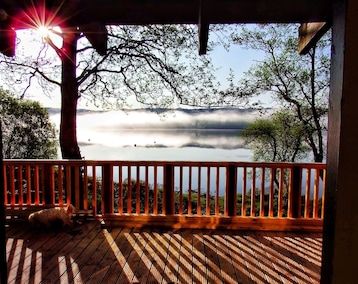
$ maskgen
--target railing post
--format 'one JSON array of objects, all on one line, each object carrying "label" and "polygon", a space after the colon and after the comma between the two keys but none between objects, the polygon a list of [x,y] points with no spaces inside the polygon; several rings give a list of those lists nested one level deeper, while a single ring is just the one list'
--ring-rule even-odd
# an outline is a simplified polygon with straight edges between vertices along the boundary
[{"label": "railing post", "polygon": [[54,186],[54,173],[53,166],[50,164],[43,164],[42,171],[43,169],[42,175],[43,173],[43,186],[44,204],[47,205],[54,205],[55,201],[54,194],[55,189]]},{"label": "railing post", "polygon": [[301,217],[301,181],[302,177],[301,172],[301,167],[299,166],[293,166],[292,173],[292,177],[291,179],[292,183],[291,188],[292,192],[291,196],[292,198],[293,199],[288,201],[291,202],[292,207],[292,214],[291,212],[293,218],[297,218]]},{"label": "railing post", "polygon": [[237,177],[237,170],[235,165],[228,165],[227,170],[227,175],[225,199],[225,211],[228,217],[229,216],[236,216],[236,197]]},{"label": "railing post", "polygon": [[172,164],[166,164],[164,167],[164,182],[163,195],[164,193],[163,200],[163,205],[164,205],[163,209],[163,213],[167,215],[174,214],[174,168]]},{"label": "railing post", "polygon": [[113,168],[111,164],[104,164],[102,168],[102,214],[110,214],[114,212],[114,193],[113,172]]},{"label": "railing post", "polygon": [[81,167],[80,165],[70,163],[65,165],[64,170],[65,168],[66,190],[66,196],[67,194],[66,202],[71,204],[75,206],[77,210],[82,209],[83,209],[83,186],[82,188],[83,181]]}]

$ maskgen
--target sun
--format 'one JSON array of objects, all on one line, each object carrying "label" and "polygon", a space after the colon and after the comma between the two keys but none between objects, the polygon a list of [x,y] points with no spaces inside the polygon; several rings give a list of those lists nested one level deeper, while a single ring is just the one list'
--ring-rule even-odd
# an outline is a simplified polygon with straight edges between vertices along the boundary
[{"label": "sun", "polygon": [[40,38],[45,38],[49,36],[50,32],[50,29],[48,27],[44,26],[39,26],[36,31],[37,31],[37,33],[42,37]]}]

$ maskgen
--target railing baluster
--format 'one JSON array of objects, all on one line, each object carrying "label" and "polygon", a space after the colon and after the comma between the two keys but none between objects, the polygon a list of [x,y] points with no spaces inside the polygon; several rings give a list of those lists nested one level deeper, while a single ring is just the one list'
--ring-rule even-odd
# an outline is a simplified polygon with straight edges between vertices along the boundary
[{"label": "railing baluster", "polygon": [[197,195],[197,215],[201,215],[201,166],[199,166],[198,169],[198,178]]},{"label": "railing baluster", "polygon": [[270,183],[269,200],[269,217],[273,217],[274,215],[274,184],[276,169],[272,167],[270,169]]},{"label": "railing baluster", "polygon": [[251,198],[251,217],[253,217],[255,216],[256,196],[256,167],[252,167],[252,181]]},{"label": "railing baluster", "polygon": [[157,215],[158,213],[158,183],[157,179],[158,173],[157,165],[154,165],[154,185],[153,202],[153,214]]},{"label": "railing baluster", "polygon": [[149,214],[149,172],[148,165],[146,165],[145,168],[145,189],[144,208],[144,212],[145,214]]},{"label": "railing baluster", "polygon": [[215,201],[215,216],[219,216],[219,207],[220,203],[219,202],[220,186],[220,167],[217,166],[216,169],[216,184]]},{"label": "railing baluster", "polygon": [[39,167],[37,164],[34,168],[34,182],[35,198],[35,205],[40,205],[40,198],[39,185],[40,187],[39,180]]},{"label": "railing baluster", "polygon": [[192,213],[192,166],[189,166],[189,170],[188,187],[188,214],[191,215]]},{"label": "railing baluster", "polygon": [[72,178],[71,173],[71,166],[67,165],[66,165],[66,170],[65,168],[66,174],[66,202],[67,204],[71,204],[72,202],[72,193],[71,182]]},{"label": "railing baluster", "polygon": [[140,214],[141,208],[140,189],[140,168],[138,164],[136,167],[136,188],[136,214]]},{"label": "railing baluster", "polygon": [[27,165],[26,168],[26,183],[27,189],[26,187],[27,199],[27,205],[31,205],[32,201],[31,202],[32,182],[31,173],[31,169],[30,165]]},{"label": "railing baluster", "polygon": [[323,220],[324,216],[324,211],[325,199],[326,183],[326,170],[324,169],[325,170],[321,170],[323,171],[322,186],[322,191],[321,206],[322,206],[321,211],[321,217]]},{"label": "railing baluster", "polygon": [[319,177],[320,179],[319,170],[317,169],[315,169],[315,176],[314,189],[313,206],[313,218],[318,218],[318,210],[319,192]]},{"label": "railing baluster", "polygon": [[3,190],[4,198],[4,204],[7,205],[8,205],[10,201],[8,199],[8,181],[7,168],[8,168],[4,163],[2,170],[3,170],[4,186],[4,192]]},{"label": "railing baluster", "polygon": [[118,212],[119,214],[123,214],[123,182],[122,169],[122,165],[119,165],[118,170]]},{"label": "railing baluster", "polygon": [[83,168],[84,173],[83,174],[83,181],[82,185],[83,189],[83,208],[87,213],[88,209],[88,171],[87,165],[84,165]]},{"label": "railing baluster", "polygon": [[284,182],[284,168],[280,168],[279,176],[279,180],[278,197],[278,217],[283,217],[283,200]]},{"label": "railing baluster", "polygon": [[179,214],[182,215],[183,213],[183,167],[184,166],[180,165],[179,170],[179,176],[180,174],[179,179]]},{"label": "railing baluster", "polygon": [[260,198],[260,217],[263,217],[265,214],[265,207],[264,209],[265,201],[265,169],[263,166],[261,169],[261,175]]},{"label": "railing baluster", "polygon": [[308,169],[306,171],[306,187],[305,204],[305,211],[304,218],[310,218],[310,196],[311,178],[311,171],[312,170]]},{"label": "railing baluster", "polygon": [[97,200],[97,183],[96,170],[96,166],[95,164],[92,168],[92,209],[94,216],[96,216],[98,215]]},{"label": "railing baluster", "polygon": [[57,169],[57,175],[58,181],[57,179],[58,195],[58,203],[61,207],[63,204],[63,169],[61,164],[58,164]]},{"label": "railing baluster", "polygon": [[10,166],[9,169],[9,174],[10,190],[10,203],[11,205],[15,205],[15,175],[14,170],[15,172],[15,168],[14,166]]},{"label": "railing baluster", "polygon": [[19,165],[18,170],[18,190],[19,198],[18,202],[22,207],[23,203],[23,166],[21,165]]},{"label": "railing baluster", "polygon": [[242,190],[242,210],[241,214],[242,216],[246,216],[246,212],[247,194],[247,169],[245,165],[243,168],[243,173]]},{"label": "railing baluster", "polygon": [[75,199],[75,207],[79,209],[82,209],[81,198],[80,191],[81,193],[80,186],[80,167],[78,166],[74,166],[73,168],[74,172],[75,186],[75,195],[74,193]]},{"label": "railing baluster", "polygon": [[209,167],[207,167],[207,184],[206,201],[206,215],[209,216],[211,215],[210,200],[210,180],[211,174],[210,176],[211,168]]},{"label": "railing baluster", "polygon": [[132,190],[131,173],[131,166],[128,166],[128,170],[127,179],[128,180],[127,184],[127,213],[130,214],[132,213]]}]

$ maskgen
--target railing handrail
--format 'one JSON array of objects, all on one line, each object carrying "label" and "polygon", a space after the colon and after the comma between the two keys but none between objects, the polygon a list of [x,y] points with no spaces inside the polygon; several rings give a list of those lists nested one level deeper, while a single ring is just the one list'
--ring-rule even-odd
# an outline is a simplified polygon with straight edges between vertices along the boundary
[{"label": "railing handrail", "polygon": [[327,163],[307,162],[266,162],[244,161],[185,161],[163,160],[97,160],[75,159],[3,159],[4,163],[11,164],[23,164],[25,165],[34,163],[47,164],[71,164],[76,165],[86,163],[84,164],[91,165],[113,164],[118,165],[124,164],[135,165],[159,165],[170,164],[190,166],[203,165],[203,164],[213,166],[222,166],[233,165],[251,167],[265,167],[290,168],[294,166],[298,166],[306,168],[312,168],[325,169]]}]

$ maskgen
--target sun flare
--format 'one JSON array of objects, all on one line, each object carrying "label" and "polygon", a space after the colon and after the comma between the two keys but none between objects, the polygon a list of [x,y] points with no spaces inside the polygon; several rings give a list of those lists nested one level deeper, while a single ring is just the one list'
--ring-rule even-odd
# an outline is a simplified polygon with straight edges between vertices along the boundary
[{"label": "sun flare", "polygon": [[39,26],[37,29],[37,33],[43,38],[48,37],[50,33],[50,31],[48,27],[44,26]]}]

